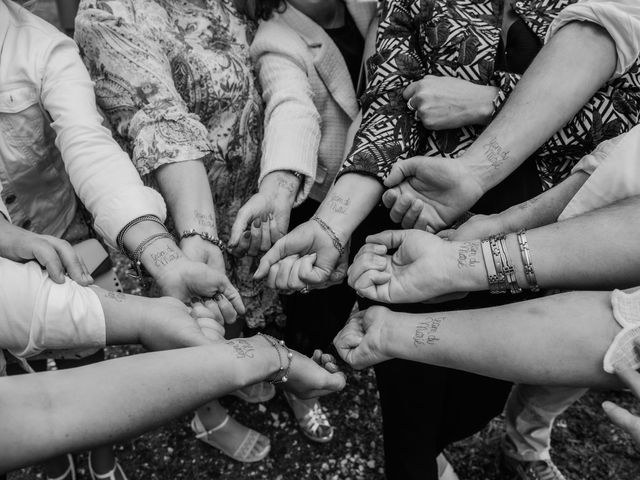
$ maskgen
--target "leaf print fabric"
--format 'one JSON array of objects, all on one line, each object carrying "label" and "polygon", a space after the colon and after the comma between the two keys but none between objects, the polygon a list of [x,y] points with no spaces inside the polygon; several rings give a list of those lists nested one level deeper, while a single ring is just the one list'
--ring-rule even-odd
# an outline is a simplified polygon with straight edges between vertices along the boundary
[{"label": "leaf print fabric", "polygon": [[[339,175],[350,172],[372,175],[384,180],[396,160],[417,155],[455,157],[463,154],[481,132],[482,126],[472,125],[452,130],[434,131],[425,129],[408,108],[402,96],[403,90],[411,83],[427,75],[457,77],[477,84],[497,86],[500,90],[496,102],[499,110],[520,79],[519,75],[494,69],[501,33],[503,2],[499,0],[389,0],[384,3],[376,44],[376,53],[368,60],[369,84],[361,99],[363,121]],[[637,61],[623,76],[606,84],[577,115],[534,154],[540,178],[545,189],[562,181],[581,157],[589,153],[601,142],[627,131],[638,123],[640,108],[640,65]],[[578,0],[517,0],[513,5],[514,11],[542,42],[551,23],[561,10]]]}]

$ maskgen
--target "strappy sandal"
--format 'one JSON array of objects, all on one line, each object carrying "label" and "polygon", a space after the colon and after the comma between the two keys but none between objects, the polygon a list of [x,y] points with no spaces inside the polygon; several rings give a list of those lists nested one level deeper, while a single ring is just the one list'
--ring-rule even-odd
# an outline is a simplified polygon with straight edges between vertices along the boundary
[{"label": "strappy sandal", "polygon": [[226,426],[230,418],[228,414],[222,422],[217,427],[207,430],[196,413],[191,423],[191,428],[195,434],[196,438],[218,449],[231,458],[239,462],[248,463],[258,462],[266,457],[270,451],[270,443],[260,452],[252,456],[251,454],[257,442],[262,438],[266,438],[255,430],[248,428],[244,438],[236,450],[232,452],[221,445],[214,439],[210,438],[210,435],[220,430]]},{"label": "strappy sandal", "polygon": [[239,398],[248,403],[261,403],[269,401],[274,397],[276,392],[275,388],[271,383],[265,382],[259,382],[243,389],[236,390],[230,394]]},{"label": "strappy sandal", "polygon": [[[314,403],[313,407],[310,408],[293,394],[288,392],[284,392],[285,397],[293,411],[299,426],[303,434],[309,439],[318,443],[326,443],[332,440],[334,433],[334,428],[330,423],[324,410],[317,399]],[[302,417],[297,417],[296,411],[293,407],[293,403],[305,406],[306,412]]]},{"label": "strappy sandal", "polygon": [[108,472],[104,474],[99,474],[94,471],[92,466],[91,457],[91,452],[89,452],[88,459],[88,464],[90,475],[93,480],[115,480],[118,478],[115,473],[119,473],[123,480],[128,480],[121,467],[117,459],[115,459],[115,463],[113,469]]},{"label": "strappy sandal", "polygon": [[47,480],[66,480],[70,474],[72,480],[76,480],[76,472],[73,457],[71,454],[67,454],[67,458],[69,465],[66,471],[61,475],[57,477],[52,477],[46,476]]}]

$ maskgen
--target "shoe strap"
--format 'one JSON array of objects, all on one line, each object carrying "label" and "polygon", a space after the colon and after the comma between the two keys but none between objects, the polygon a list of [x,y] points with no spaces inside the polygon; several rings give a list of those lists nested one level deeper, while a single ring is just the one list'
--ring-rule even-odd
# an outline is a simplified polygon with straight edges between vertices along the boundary
[{"label": "shoe strap", "polygon": [[69,464],[68,468],[67,469],[63,474],[57,477],[48,477],[47,475],[47,480],[64,480],[70,473],[71,475],[72,480],[76,480],[76,475],[74,463],[73,458],[71,454],[67,454],[67,460]]},{"label": "shoe strap", "polygon": [[209,435],[218,431],[225,427],[229,421],[231,415],[227,414],[222,422],[217,426],[207,430],[199,417],[197,413],[194,416],[194,430],[200,433],[196,433],[196,438],[198,439],[205,438]]},{"label": "shoe strap", "polygon": [[94,471],[91,461],[91,452],[89,452],[88,460],[88,464],[91,478],[94,480],[116,480],[116,472],[119,471],[122,477],[126,480],[128,480],[117,460],[116,458],[115,462],[114,467],[108,472],[104,474],[100,474]]}]

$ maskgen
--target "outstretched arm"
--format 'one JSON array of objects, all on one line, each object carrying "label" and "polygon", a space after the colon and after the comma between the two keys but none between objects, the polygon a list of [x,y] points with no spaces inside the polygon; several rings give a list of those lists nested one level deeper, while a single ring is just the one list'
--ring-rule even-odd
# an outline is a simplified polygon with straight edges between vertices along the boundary
[{"label": "outstretched arm", "polygon": [[426,314],[410,314],[394,312],[383,307],[373,307],[354,316],[333,342],[343,358],[356,368],[361,368],[393,358],[398,358],[457,369],[511,381],[532,384],[611,387],[619,385],[615,377],[604,372],[603,359],[605,352],[620,329],[613,316],[609,292],[572,292],[493,308]]},{"label": "outstretched arm", "polygon": [[[145,354],[122,358],[75,369],[12,377],[0,379],[0,422],[4,426],[0,435],[0,473],[34,463],[66,452],[90,448],[134,436],[190,411],[219,396],[266,379],[279,372],[280,362],[276,350],[263,337],[220,341],[208,346]],[[306,357],[294,353],[287,387],[299,395],[320,395],[343,389],[345,381],[341,373],[330,373]],[[34,437],[34,430],[40,433]]]},{"label": "outstretched arm", "polygon": [[[602,289],[625,288],[640,284],[640,258],[637,239],[640,232],[640,196],[635,196],[600,209],[566,220],[527,231],[526,236],[537,283],[542,288]],[[415,230],[386,231],[369,237],[349,269],[349,284],[362,295],[373,300],[394,303],[423,301],[446,293],[475,291],[488,289],[486,262],[494,260],[484,258],[480,240],[446,241],[426,232]],[[524,265],[516,233],[506,235],[506,243],[519,285],[523,288],[530,288],[524,272]],[[389,249],[398,249],[391,255],[386,254]]]}]

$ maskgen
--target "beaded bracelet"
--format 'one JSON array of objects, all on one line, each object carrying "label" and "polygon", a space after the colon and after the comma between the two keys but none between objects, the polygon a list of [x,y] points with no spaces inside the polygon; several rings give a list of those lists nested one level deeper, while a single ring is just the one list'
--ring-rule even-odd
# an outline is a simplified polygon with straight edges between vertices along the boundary
[{"label": "beaded bracelet", "polygon": [[342,243],[335,232],[329,225],[316,215],[312,216],[312,220],[316,221],[321,227],[330,237],[332,241],[334,246],[338,251],[341,257],[344,253],[345,249]]},{"label": "beaded bracelet", "polygon": [[166,232],[154,234],[144,239],[136,248],[132,253],[130,257],[135,274],[133,274],[130,272],[127,274],[131,277],[143,281],[143,266],[141,261],[141,257],[145,249],[150,245],[157,240],[161,238],[167,238],[173,240],[175,239],[170,233]]},{"label": "beaded bracelet", "polygon": [[[280,366],[278,371],[274,374],[272,378],[268,380],[273,385],[286,383],[288,380],[292,362],[293,354],[289,348],[288,348],[283,340],[278,340],[266,334],[258,333],[261,336],[271,344],[275,349],[278,355]],[[286,357],[288,362],[286,368],[283,365],[280,348],[281,346],[286,352]],[[281,374],[280,378],[277,377]]]},{"label": "beaded bracelet", "polygon": [[161,225],[163,229],[167,232],[166,226],[164,224],[160,219],[160,218],[155,215],[148,214],[136,218],[132,220],[123,227],[118,234],[116,240],[116,244],[119,250],[124,254],[131,258],[124,245],[124,237],[128,231],[134,226],[145,221],[151,221]]},{"label": "beaded bracelet", "polygon": [[527,240],[525,228],[517,232],[517,237],[524,269],[525,277],[529,285],[530,290],[533,292],[538,292],[540,288],[537,282],[533,267]]},{"label": "beaded bracelet", "polygon": [[518,294],[522,292],[521,288],[518,284],[514,266],[511,259],[506,242],[506,236],[501,234],[498,239],[501,247],[501,258],[503,262],[503,271],[505,274],[507,283],[511,294]]},{"label": "beaded bracelet", "polygon": [[194,236],[198,236],[204,240],[209,242],[216,246],[224,252],[226,248],[225,243],[217,237],[215,237],[207,232],[199,232],[194,229],[189,229],[191,230],[186,230],[182,232],[179,238],[180,241],[186,238]]}]

